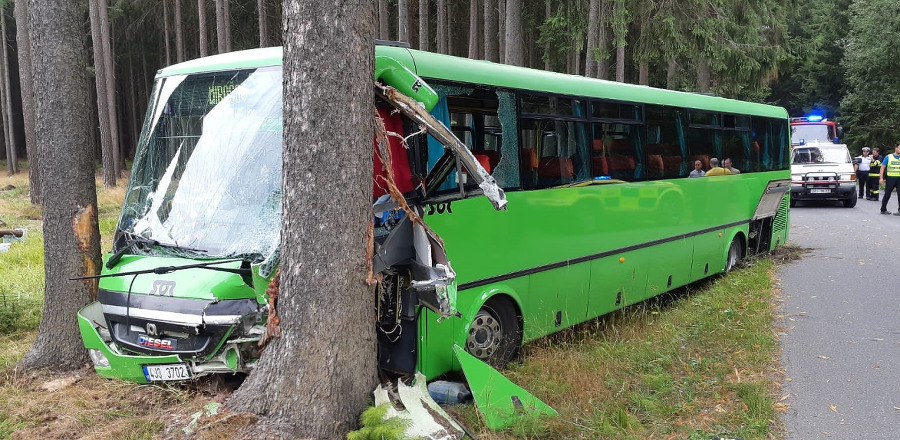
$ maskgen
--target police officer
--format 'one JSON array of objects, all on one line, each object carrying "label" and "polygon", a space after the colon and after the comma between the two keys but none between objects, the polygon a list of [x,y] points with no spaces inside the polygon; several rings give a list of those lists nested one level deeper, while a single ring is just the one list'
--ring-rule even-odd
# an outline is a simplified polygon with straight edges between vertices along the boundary
[{"label": "police officer", "polygon": [[[882,166],[880,172],[880,183],[884,184],[885,191],[881,206],[881,214],[890,214],[887,210],[887,205],[892,192],[896,188],[900,191],[900,143],[895,148],[895,152],[885,157],[882,162]],[[900,193],[898,195],[898,212],[894,214],[900,216]]]},{"label": "police officer", "polygon": [[858,198],[862,198],[864,194],[868,194],[867,190],[870,171],[870,166],[872,159],[870,155],[870,147],[863,147],[861,156],[857,156],[854,160],[854,168],[857,177],[858,191]]},{"label": "police officer", "polygon": [[879,201],[879,184],[881,164],[884,159],[880,154],[880,149],[876,147],[872,149],[872,162],[870,163],[870,167],[868,185],[868,192],[866,196],[867,200]]}]

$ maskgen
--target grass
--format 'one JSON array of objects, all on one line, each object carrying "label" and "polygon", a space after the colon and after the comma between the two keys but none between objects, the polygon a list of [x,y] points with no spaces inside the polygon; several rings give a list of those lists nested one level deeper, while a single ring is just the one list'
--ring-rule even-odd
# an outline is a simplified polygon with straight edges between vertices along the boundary
[{"label": "grass", "polygon": [[[556,417],[527,419],[504,432],[489,432],[472,404],[450,406],[448,410],[481,439],[677,439],[704,440],[717,437],[757,440],[779,438],[783,429],[778,420],[779,344],[773,328],[776,295],[773,278],[777,265],[798,258],[803,250],[788,245],[771,258],[759,259],[725,276],[718,276],[525,345],[523,362],[511,365],[503,374],[559,411]],[[39,208],[29,205],[26,173],[12,177],[0,176],[0,189],[11,184],[17,189],[0,192],[0,217],[12,228],[27,228],[28,236],[0,257],[0,344],[5,349],[0,352],[0,440],[26,438],[66,439],[71,438],[124,439],[177,438],[178,430],[190,420],[190,415],[212,400],[222,401],[227,397],[183,386],[143,386],[101,379],[89,368],[68,375],[77,381],[58,392],[42,391],[43,384],[58,377],[48,373],[20,373],[11,369],[31,346],[40,317],[43,291],[43,246]],[[125,185],[108,192],[97,182],[103,250],[108,250]],[[211,423],[194,438],[233,438],[252,421],[238,416],[219,423]]]}]

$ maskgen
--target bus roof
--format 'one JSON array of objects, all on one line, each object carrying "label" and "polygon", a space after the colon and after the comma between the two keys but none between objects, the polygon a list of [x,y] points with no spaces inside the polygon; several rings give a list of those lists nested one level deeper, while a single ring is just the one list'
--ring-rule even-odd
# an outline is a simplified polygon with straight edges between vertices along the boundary
[{"label": "bus roof", "polygon": [[[687,92],[682,92],[558,73],[409,49],[401,47],[378,45],[375,55],[392,57],[425,79],[437,79],[462,83],[520,89],[575,96],[583,96],[649,104],[655,104],[740,114],[746,114],[787,119],[788,115],[785,108]],[[195,59],[161,69],[158,73],[158,77],[174,75],[281,65],[283,54],[281,46],[233,52]]]}]

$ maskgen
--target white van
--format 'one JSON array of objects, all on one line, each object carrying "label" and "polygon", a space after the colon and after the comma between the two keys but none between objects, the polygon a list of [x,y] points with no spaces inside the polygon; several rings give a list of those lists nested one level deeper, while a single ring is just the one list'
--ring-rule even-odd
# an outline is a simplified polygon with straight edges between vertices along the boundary
[{"label": "white van", "polygon": [[841,200],[845,207],[852,208],[857,204],[858,191],[855,172],[852,159],[846,144],[818,143],[795,146],[792,151],[792,163],[791,168],[792,180],[790,206],[794,207],[797,200]]}]

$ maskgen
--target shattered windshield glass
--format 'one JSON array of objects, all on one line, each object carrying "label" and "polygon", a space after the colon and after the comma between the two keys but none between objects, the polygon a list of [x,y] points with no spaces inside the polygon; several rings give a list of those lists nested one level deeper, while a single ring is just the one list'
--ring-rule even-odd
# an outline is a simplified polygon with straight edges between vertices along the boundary
[{"label": "shattered windshield glass", "polygon": [[197,255],[189,249],[203,250],[206,257],[248,256],[257,261],[265,260],[277,249],[280,238],[281,212],[282,90],[281,67],[163,77],[157,80],[137,152],[119,226],[123,232],[141,236],[175,248],[162,248],[164,252]]}]

